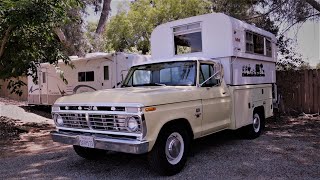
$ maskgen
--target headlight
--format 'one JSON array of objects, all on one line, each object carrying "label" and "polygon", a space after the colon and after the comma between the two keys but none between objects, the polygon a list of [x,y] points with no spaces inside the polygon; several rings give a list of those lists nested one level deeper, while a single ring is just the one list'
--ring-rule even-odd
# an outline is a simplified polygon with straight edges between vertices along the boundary
[{"label": "headlight", "polygon": [[127,117],[126,120],[126,125],[127,129],[131,132],[134,132],[138,130],[139,129],[139,125],[137,120],[133,117]]},{"label": "headlight", "polygon": [[63,118],[58,114],[54,114],[54,120],[56,125],[59,126],[63,126],[64,125]]}]

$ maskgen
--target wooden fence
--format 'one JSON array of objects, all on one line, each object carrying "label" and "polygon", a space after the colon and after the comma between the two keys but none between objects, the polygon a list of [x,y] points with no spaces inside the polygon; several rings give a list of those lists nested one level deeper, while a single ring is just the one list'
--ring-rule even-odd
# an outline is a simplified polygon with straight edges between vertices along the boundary
[{"label": "wooden fence", "polygon": [[286,112],[307,113],[319,113],[320,107],[320,70],[312,69],[311,70],[291,71],[277,71],[277,79],[278,91],[282,96],[282,110]]}]

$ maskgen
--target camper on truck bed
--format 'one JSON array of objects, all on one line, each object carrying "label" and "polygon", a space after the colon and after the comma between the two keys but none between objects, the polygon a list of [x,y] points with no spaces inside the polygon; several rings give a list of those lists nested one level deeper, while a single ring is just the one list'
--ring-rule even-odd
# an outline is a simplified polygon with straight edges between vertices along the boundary
[{"label": "camper on truck bed", "polygon": [[[39,64],[38,69],[38,78],[35,84],[31,76],[28,77],[28,104],[33,105],[53,105],[56,100],[60,97],[85,92],[90,92],[98,90],[119,87],[122,81],[126,76],[127,73],[132,65],[149,60],[149,55],[143,55],[123,53],[90,53],[83,57],[71,56],[70,58],[74,68],[61,61],[60,60],[57,67],[48,63]],[[63,77],[67,80],[67,84],[61,77],[61,73],[63,73]]]},{"label": "camper on truck bed", "polygon": [[148,153],[148,159],[151,167],[162,175],[170,175],[178,173],[184,166],[193,140],[222,130],[229,129],[233,130],[243,128],[243,134],[249,138],[255,138],[260,135],[267,118],[273,115],[273,99],[276,95],[275,87],[276,39],[273,34],[223,14],[213,13],[170,22],[159,26],[153,32],[151,38],[152,60],[132,67],[124,80],[121,88],[79,94],[59,98],[51,109],[57,129],[51,134],[54,141],[73,145],[75,152],[80,156],[87,159],[101,158],[107,150],[137,154]]}]

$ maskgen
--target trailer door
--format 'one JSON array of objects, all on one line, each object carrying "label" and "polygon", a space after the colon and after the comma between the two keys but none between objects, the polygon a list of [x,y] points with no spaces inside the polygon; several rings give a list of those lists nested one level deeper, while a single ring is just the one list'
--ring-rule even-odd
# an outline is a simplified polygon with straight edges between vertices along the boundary
[{"label": "trailer door", "polygon": [[112,81],[113,73],[112,75],[113,70],[112,66],[112,62],[108,61],[103,61],[105,62],[102,62],[99,69],[100,69],[98,77],[99,77],[100,85],[101,88],[99,89],[108,89],[112,88]]},{"label": "trailer door", "polygon": [[40,94],[40,104],[44,104],[47,105],[48,103],[48,72],[46,68],[41,68],[41,70],[39,74],[39,80],[40,92],[39,96]]}]

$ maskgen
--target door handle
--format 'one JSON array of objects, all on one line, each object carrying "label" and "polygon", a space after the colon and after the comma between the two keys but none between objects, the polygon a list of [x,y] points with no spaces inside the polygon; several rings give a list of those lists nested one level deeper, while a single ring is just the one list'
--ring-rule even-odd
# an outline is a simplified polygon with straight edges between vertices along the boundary
[{"label": "door handle", "polygon": [[225,92],[221,93],[224,95],[227,93]]}]

